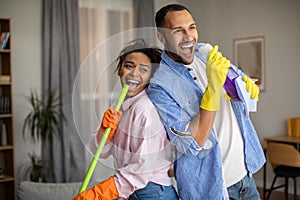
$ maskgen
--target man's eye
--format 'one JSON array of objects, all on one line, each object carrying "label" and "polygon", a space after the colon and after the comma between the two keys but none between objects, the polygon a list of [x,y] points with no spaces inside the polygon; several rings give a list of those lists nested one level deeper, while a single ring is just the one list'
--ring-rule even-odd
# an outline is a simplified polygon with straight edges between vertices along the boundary
[{"label": "man's eye", "polygon": [[180,33],[182,31],[180,29],[176,29],[175,31],[174,29],[174,33]]}]

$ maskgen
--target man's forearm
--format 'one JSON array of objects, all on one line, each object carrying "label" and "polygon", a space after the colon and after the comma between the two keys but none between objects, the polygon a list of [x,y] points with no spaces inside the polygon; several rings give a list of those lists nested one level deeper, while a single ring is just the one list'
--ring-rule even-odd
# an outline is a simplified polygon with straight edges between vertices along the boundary
[{"label": "man's forearm", "polygon": [[211,132],[213,125],[215,119],[216,111],[208,111],[200,108],[199,112],[198,113],[192,120],[190,124],[190,128],[192,136],[199,145],[199,146],[203,146],[206,141],[208,138]]}]

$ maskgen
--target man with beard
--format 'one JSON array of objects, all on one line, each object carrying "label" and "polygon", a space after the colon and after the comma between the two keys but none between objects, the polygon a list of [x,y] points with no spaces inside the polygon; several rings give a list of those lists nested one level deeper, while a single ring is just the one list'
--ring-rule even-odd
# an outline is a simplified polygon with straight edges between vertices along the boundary
[{"label": "man with beard", "polygon": [[[209,52],[206,64],[199,57],[199,52],[194,51],[202,44],[197,44],[198,36],[196,24],[189,10],[182,5],[172,4],[162,8],[156,13],[155,20],[157,28],[157,36],[164,46],[160,66],[151,79],[147,92],[149,97],[157,108],[172,144],[176,147],[177,157],[174,167],[175,177],[177,181],[178,192],[181,199],[227,199],[229,194],[229,199],[260,199],[252,174],[256,172],[263,166],[265,159],[258,137],[249,117],[244,111],[243,103],[226,97],[226,93],[223,87],[230,63],[218,50],[218,45]],[[251,98],[258,100],[259,88],[243,72],[238,70],[239,75],[243,77]]]}]

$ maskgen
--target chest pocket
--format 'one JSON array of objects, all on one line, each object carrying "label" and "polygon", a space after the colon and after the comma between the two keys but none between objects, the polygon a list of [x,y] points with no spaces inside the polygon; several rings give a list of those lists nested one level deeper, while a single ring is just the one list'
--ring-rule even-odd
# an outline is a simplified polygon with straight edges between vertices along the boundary
[{"label": "chest pocket", "polygon": [[[189,115],[194,116],[198,113],[200,104],[200,100],[201,94],[197,88],[196,84],[193,85],[193,82],[189,82],[186,77],[178,77],[177,79],[176,77],[176,82],[171,84],[171,88],[169,84],[169,92],[174,99],[185,112],[189,113]],[[184,75],[179,75],[182,76]]]}]

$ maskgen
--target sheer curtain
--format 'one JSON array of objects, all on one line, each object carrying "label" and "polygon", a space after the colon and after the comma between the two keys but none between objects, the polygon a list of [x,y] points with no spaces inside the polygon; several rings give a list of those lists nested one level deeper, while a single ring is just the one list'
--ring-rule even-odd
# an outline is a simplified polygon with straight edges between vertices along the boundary
[{"label": "sheer curtain", "polygon": [[[114,72],[115,68],[115,61],[121,48],[127,41],[129,35],[125,32],[133,28],[133,7],[132,0],[116,0],[112,1],[98,0],[79,0],[79,13],[80,53],[80,57],[81,61],[80,72],[77,76],[78,80],[74,86],[80,91],[80,97],[75,104],[80,106],[75,107],[81,107],[82,118],[85,119],[77,125],[81,131],[79,135],[85,147],[87,160],[86,161],[86,168],[88,167],[93,156],[88,147],[91,136],[97,129],[101,122],[102,116],[106,109],[112,106],[120,89],[120,85],[118,77]],[[93,173],[95,181],[100,181],[115,173],[113,166],[113,159],[110,157],[106,159],[101,159]]]},{"label": "sheer curtain", "polygon": [[43,81],[42,86],[44,95],[54,89],[58,93],[60,101],[60,107],[67,119],[67,123],[61,123],[62,129],[61,134],[57,135],[53,138],[53,143],[47,143],[45,147],[46,173],[46,182],[69,182],[82,181],[85,174],[85,167],[84,163],[85,157],[82,144],[75,128],[72,111],[72,93],[74,81],[79,67],[79,46],[78,23],[78,0],[43,0],[43,29],[42,27],[43,61],[42,71]]},{"label": "sheer curtain", "polygon": [[[98,0],[79,0],[80,59],[81,59],[80,73],[77,75],[78,81],[75,86],[80,92],[80,96],[79,101],[74,104],[80,105],[83,119],[82,123],[78,123],[81,131],[80,137],[86,149],[87,167],[94,155],[89,151],[88,146],[90,137],[97,129],[101,122],[102,116],[106,109],[113,105],[121,88],[118,76],[114,72],[116,65],[115,61],[121,49],[127,43],[136,37],[133,30],[138,27],[146,27],[153,26],[154,22],[154,4],[152,0],[116,0],[112,1]],[[99,181],[105,179],[114,173],[113,162],[112,156],[106,159],[101,159],[93,173],[95,181]]]},{"label": "sheer curtain", "polygon": [[153,27],[155,26],[154,21],[155,12],[154,5],[154,1],[152,0],[133,0],[134,6],[134,18],[135,26],[136,28],[145,27]]},{"label": "sheer curtain", "polygon": [[[154,1],[152,0],[133,0],[134,8],[134,27],[140,29],[136,35],[136,37],[140,38],[144,38],[146,42],[150,45],[153,45],[158,46],[155,41],[156,39],[156,35],[155,22],[154,17],[155,19]],[[147,27],[149,28],[144,28]]]}]

